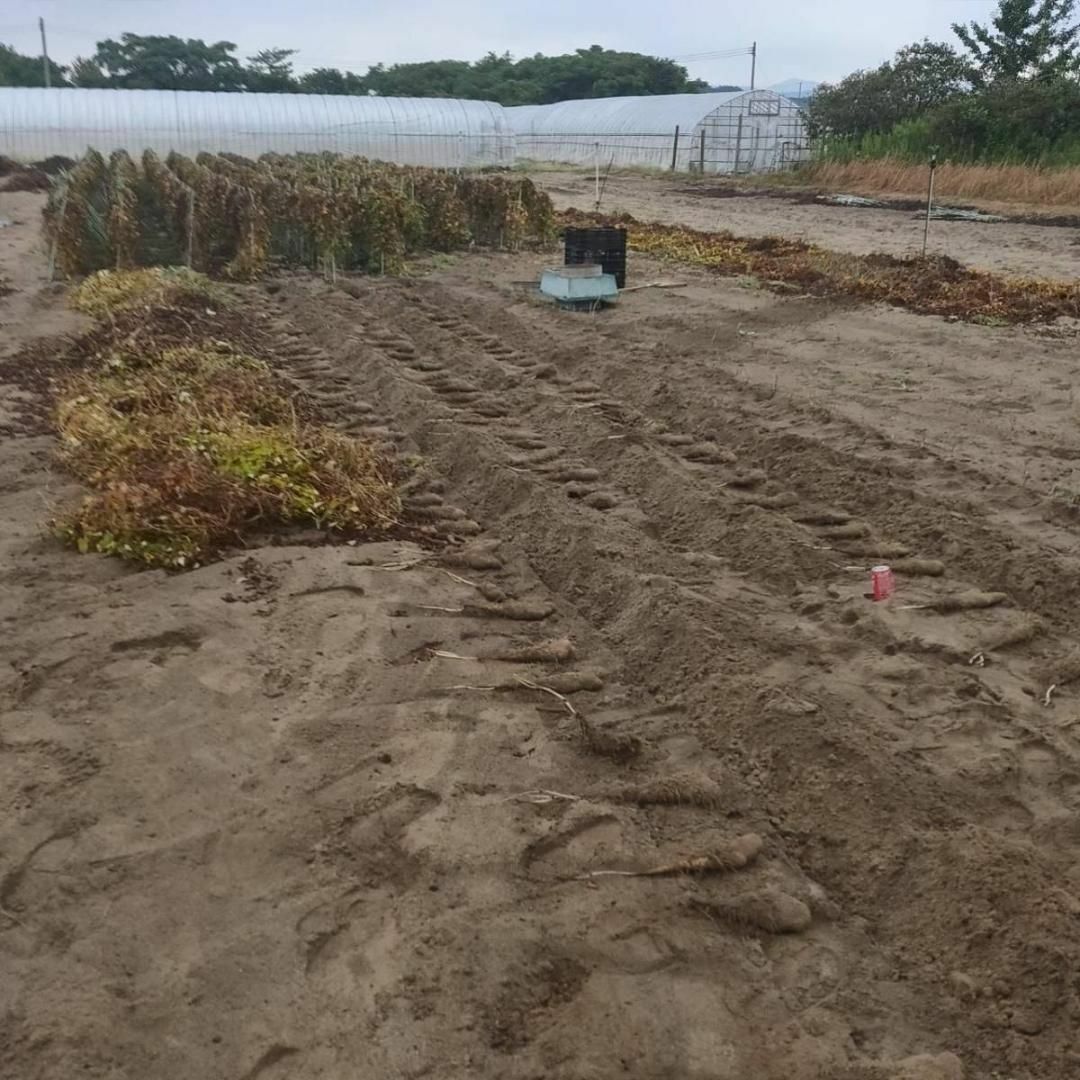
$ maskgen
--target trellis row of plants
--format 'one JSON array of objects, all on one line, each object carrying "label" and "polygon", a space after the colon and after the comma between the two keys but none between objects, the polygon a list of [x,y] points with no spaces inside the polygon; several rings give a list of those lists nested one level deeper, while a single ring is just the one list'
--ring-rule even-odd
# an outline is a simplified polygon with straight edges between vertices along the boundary
[{"label": "trellis row of plants", "polygon": [[472,174],[391,164],[334,155],[267,155],[255,162],[230,154],[200,154],[195,160],[173,152],[163,159],[148,149],[137,163],[124,151],[114,151],[108,159],[92,148],[51,192],[44,216],[52,268],[70,276],[102,269],[157,265],[181,265],[238,279],[255,278],[274,263],[309,266],[330,273],[356,269],[384,273],[399,272],[408,253],[425,250],[453,251],[477,245],[513,248],[549,240],[554,216],[550,199],[525,177],[486,173]]}]

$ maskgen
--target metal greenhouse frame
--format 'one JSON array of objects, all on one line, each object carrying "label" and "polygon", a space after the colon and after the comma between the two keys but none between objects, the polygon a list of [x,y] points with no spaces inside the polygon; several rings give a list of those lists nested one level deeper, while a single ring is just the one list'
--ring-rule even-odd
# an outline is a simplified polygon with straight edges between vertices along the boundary
[{"label": "metal greenhouse frame", "polygon": [[0,88],[0,154],[25,162],[57,155],[79,158],[90,145],[105,153],[124,148],[135,156],[148,148],[164,153],[230,152],[253,158],[268,152],[289,153],[330,151],[399,163],[437,167],[512,166],[514,159],[514,138],[503,107],[492,102],[434,98],[399,98],[364,96],[61,88]]},{"label": "metal greenhouse frame", "polygon": [[552,162],[646,167],[719,174],[765,172],[787,168],[807,159],[809,138],[803,114],[795,103],[768,89],[725,93],[664,95],[575,100],[540,106],[510,107],[506,111],[515,133],[518,158]]}]

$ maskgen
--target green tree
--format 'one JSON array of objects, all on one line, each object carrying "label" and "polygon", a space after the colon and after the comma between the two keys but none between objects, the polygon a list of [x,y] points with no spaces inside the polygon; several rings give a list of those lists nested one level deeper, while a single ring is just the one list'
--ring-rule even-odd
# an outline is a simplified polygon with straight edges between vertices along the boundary
[{"label": "green tree", "polygon": [[1000,79],[989,87],[956,99],[925,118],[928,143],[940,147],[948,157],[964,160],[1041,162],[1050,164],[1057,160],[1075,161],[1075,151],[1080,145],[1080,82],[1070,79]]},{"label": "green tree", "polygon": [[225,41],[209,44],[199,39],[184,39],[174,36],[142,36],[125,32],[119,41],[108,39],[98,42],[94,55],[87,59],[79,58],[73,67],[73,80],[77,86],[101,86],[136,89],[206,90],[240,90],[245,86],[245,71],[235,55],[236,45]]},{"label": "green tree", "polygon": [[344,72],[335,68],[317,68],[298,77],[297,89],[302,92],[336,95],[365,94],[367,90],[363,77],[351,72]]},{"label": "green tree", "polygon": [[899,49],[894,59],[872,70],[857,71],[835,85],[825,84],[819,87],[807,107],[807,114],[812,128],[817,132],[857,138],[869,133],[890,131],[897,123],[917,117],[955,98],[967,89],[967,65],[950,45],[925,41]]},{"label": "green tree", "polygon": [[448,60],[371,67],[363,79],[364,87],[381,95],[444,96],[494,100],[507,105],[556,102],[565,99],[704,91],[708,85],[700,80],[689,80],[686,69],[672,61],[636,53],[619,52],[596,45],[566,55],[546,56],[540,54],[515,61],[509,54],[490,54],[475,62]]},{"label": "green tree", "polygon": [[[0,43],[0,86],[17,87],[41,87],[45,86],[43,65],[41,56],[33,57],[20,54],[11,46]],[[50,60],[50,85],[55,86],[66,86],[65,69]]]},{"label": "green tree", "polygon": [[245,86],[248,90],[266,92],[296,92],[299,88],[293,73],[292,57],[298,50],[282,48],[268,48],[247,59],[248,63],[245,73]]},{"label": "green tree", "polygon": [[997,80],[1030,77],[1053,77],[1080,70],[1078,55],[1078,26],[1075,20],[1076,0],[999,0],[998,8],[989,26],[976,23],[953,24],[953,29],[970,55],[971,75],[976,85],[987,85]]}]

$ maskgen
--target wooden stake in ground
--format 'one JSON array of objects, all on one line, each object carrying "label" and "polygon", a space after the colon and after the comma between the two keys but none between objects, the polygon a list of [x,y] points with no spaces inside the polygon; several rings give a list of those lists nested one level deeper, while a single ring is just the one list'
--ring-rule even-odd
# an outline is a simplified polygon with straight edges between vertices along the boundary
[{"label": "wooden stake in ground", "polygon": [[931,155],[929,166],[929,174],[927,206],[922,251],[922,257],[925,258],[927,254],[929,231],[932,215],[934,191],[935,173],[937,165],[937,158],[936,153]]}]

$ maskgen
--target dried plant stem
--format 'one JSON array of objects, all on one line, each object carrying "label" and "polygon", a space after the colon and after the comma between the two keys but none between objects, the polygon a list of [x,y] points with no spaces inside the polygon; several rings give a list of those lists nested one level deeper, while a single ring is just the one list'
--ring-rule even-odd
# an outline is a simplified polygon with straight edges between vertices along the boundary
[{"label": "dried plant stem", "polygon": [[557,699],[571,716],[580,719],[580,715],[568,698],[564,695],[551,688],[531,681],[519,675],[514,676],[516,682],[529,689],[543,692]]}]

